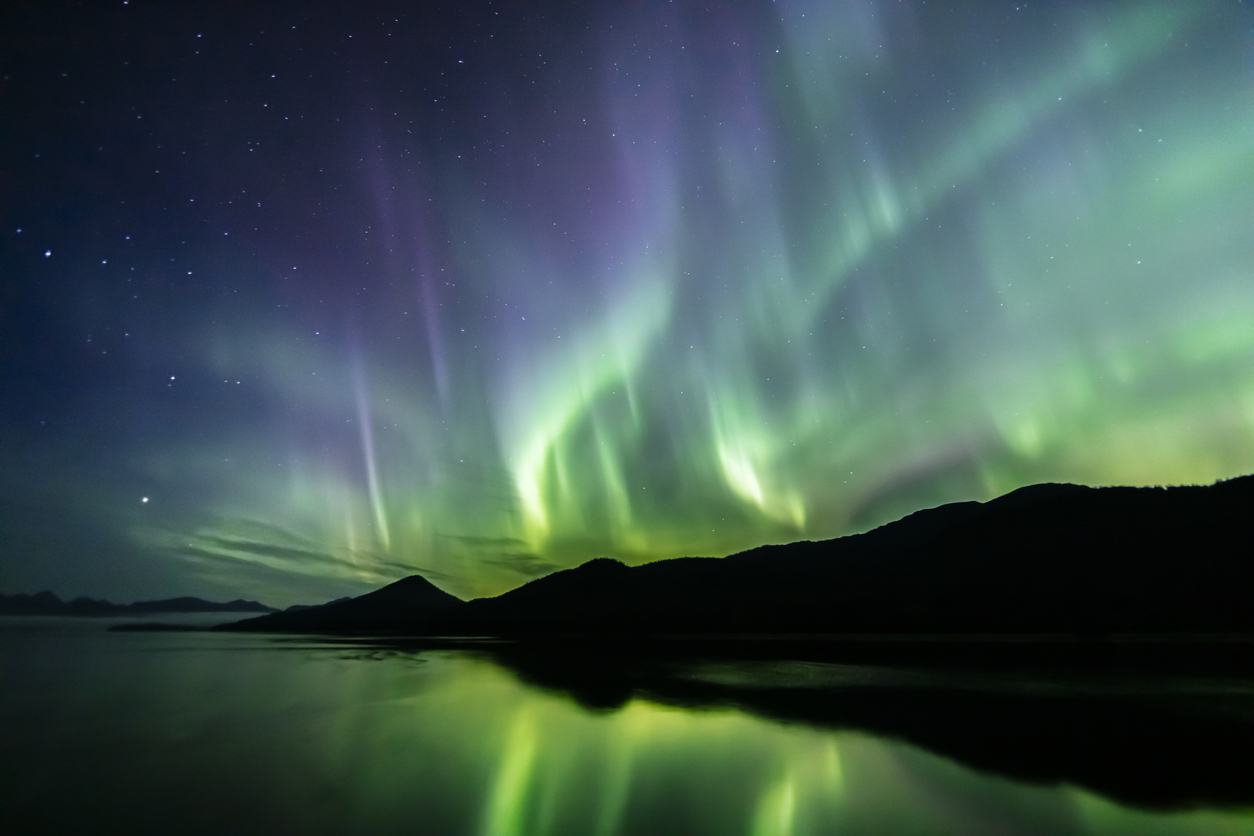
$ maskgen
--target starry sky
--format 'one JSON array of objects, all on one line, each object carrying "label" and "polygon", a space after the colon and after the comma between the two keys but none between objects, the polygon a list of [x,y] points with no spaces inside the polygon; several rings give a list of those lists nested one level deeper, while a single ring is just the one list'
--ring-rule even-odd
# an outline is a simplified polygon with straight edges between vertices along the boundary
[{"label": "starry sky", "polygon": [[113,0],[91,4],[5,3],[0,32],[0,590],[139,598],[181,594],[254,597],[280,605],[358,593],[417,571],[461,597],[493,594],[601,555],[633,563],[857,532],[939,502],[989,498],[1028,483],[1198,484],[1254,471],[1254,8],[1243,2],[843,2],[176,4]]}]

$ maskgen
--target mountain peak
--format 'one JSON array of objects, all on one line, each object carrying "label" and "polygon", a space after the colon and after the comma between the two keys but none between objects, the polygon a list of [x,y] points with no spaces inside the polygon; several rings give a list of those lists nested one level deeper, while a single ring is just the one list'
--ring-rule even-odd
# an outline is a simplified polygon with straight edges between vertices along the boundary
[{"label": "mountain peak", "polygon": [[375,591],[344,602],[337,606],[347,606],[356,601],[369,600],[375,604],[386,603],[406,604],[411,603],[418,603],[428,606],[450,605],[456,603],[462,603],[460,599],[445,592],[421,575],[414,574],[394,582]]},{"label": "mountain peak", "polygon": [[606,557],[598,557],[590,560],[571,570],[586,575],[590,573],[616,572],[631,568],[617,559]]}]

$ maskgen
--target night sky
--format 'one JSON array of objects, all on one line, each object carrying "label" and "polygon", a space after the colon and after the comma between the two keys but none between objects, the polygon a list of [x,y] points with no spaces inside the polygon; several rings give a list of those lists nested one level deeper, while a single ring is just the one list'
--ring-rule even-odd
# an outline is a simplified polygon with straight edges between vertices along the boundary
[{"label": "night sky", "polygon": [[3,4],[0,30],[0,590],[137,599],[184,594],[310,604],[419,572],[461,597],[491,594],[599,555],[634,563],[856,532],[938,502],[989,498],[1028,483],[1197,484],[1254,471],[1254,7],[1238,2],[1007,3],[839,2],[194,4]]}]

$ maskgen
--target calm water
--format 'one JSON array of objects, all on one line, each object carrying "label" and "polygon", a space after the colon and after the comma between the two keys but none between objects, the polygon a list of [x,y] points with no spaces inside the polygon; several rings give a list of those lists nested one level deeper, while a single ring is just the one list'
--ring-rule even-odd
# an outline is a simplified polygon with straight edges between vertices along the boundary
[{"label": "calm water", "polygon": [[[902,742],[863,732],[769,719],[751,708],[712,705],[683,708],[633,697],[615,708],[589,708],[557,691],[532,687],[510,669],[474,652],[422,651],[237,635],[105,633],[96,621],[58,630],[53,622],[0,623],[0,833],[95,833],[720,834],[1089,834],[1254,834],[1254,812],[1234,808],[1156,811],[1124,806],[1074,785],[1019,783]],[[761,681],[763,668],[721,663],[695,679]],[[824,690],[856,689],[864,679],[819,666]],[[898,689],[912,688],[910,677],[898,677]]]}]

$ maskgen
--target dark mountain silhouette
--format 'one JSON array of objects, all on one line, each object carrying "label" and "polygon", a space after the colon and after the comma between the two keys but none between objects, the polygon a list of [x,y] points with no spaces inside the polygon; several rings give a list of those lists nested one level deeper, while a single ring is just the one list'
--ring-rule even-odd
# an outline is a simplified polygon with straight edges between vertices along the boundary
[{"label": "dark mountain silhouette", "polygon": [[[325,605],[311,605],[295,604],[286,608],[283,612],[295,612]],[[352,600],[351,596],[345,596],[326,603],[329,604],[335,604],[347,601]]]},{"label": "dark mountain silhouette", "polygon": [[442,591],[420,576],[414,575],[367,594],[354,598],[342,598],[317,607],[293,607],[282,612],[221,626],[236,630],[252,630],[266,632],[363,632],[402,633],[410,631],[415,623],[425,618],[431,618],[463,604],[461,600]]},{"label": "dark mountain silhouette", "polygon": [[239,599],[223,603],[212,602],[193,597],[181,597],[161,600],[136,602],[131,604],[115,604],[105,600],[82,597],[65,602],[51,592],[45,591],[30,595],[24,594],[6,595],[0,592],[0,615],[39,616],[118,617],[137,617],[160,613],[186,613],[239,612],[272,613],[276,610],[258,602]]},{"label": "dark mountain silhouette", "polygon": [[1254,631],[1254,609],[1248,602],[1254,583],[1254,475],[1205,486],[1162,488],[1093,488],[1062,484],[1031,485],[985,503],[963,502],[921,511],[867,533],[832,540],[763,547],[724,558],[679,558],[632,568],[605,558],[538,579],[498,597],[461,602],[416,575],[350,601],[265,616],[217,628],[254,631],[484,636],[595,635],[646,636],[653,635],[1057,633],[1086,637],[1129,632],[1221,633]]}]

